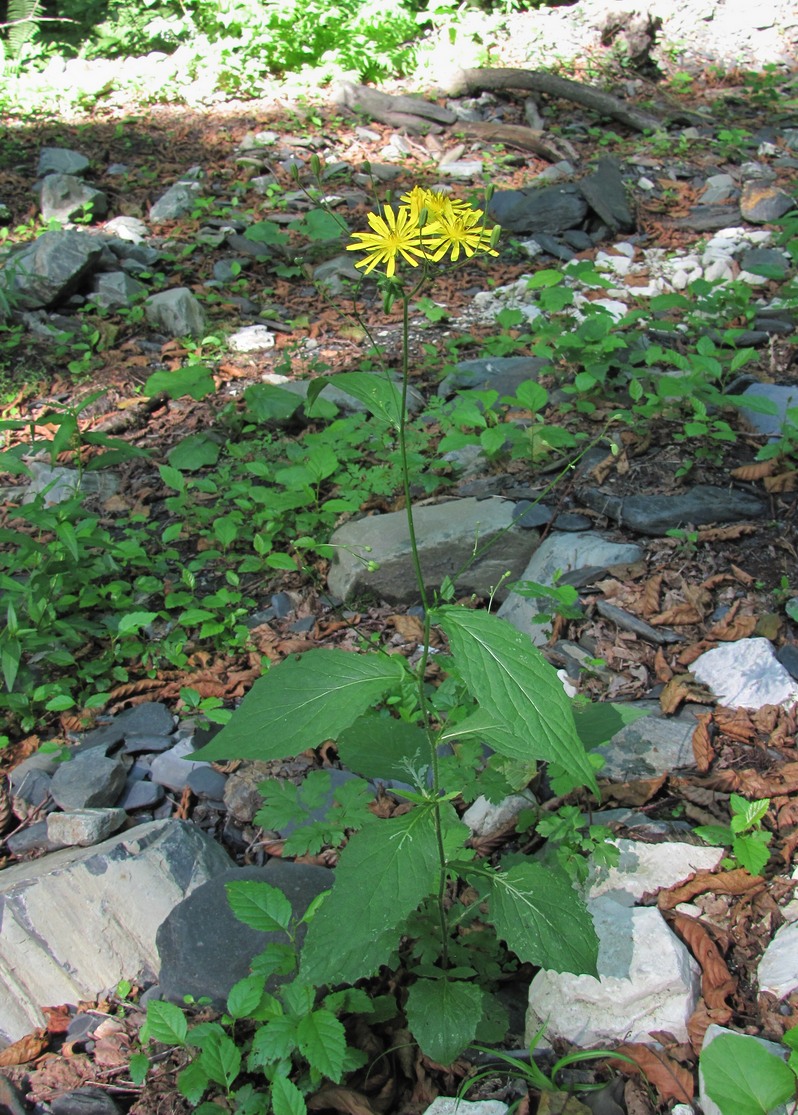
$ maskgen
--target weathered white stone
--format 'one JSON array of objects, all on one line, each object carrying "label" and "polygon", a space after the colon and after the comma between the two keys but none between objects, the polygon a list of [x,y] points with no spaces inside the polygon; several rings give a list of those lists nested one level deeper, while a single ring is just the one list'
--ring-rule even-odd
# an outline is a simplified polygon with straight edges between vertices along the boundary
[{"label": "weathered white stone", "polygon": [[527,1043],[543,1024],[547,1041],[560,1037],[584,1048],[610,1041],[651,1042],[651,1031],[667,1030],[680,1041],[687,1040],[687,1022],[695,1006],[699,989],[699,967],[686,948],[669,929],[658,910],[651,908],[629,908],[606,896],[587,901],[599,939],[598,978],[541,970],[530,985],[525,1039]]},{"label": "weathered white stone", "polygon": [[240,352],[258,352],[274,347],[275,341],[275,335],[265,325],[254,325],[241,328],[227,338],[228,347],[233,351]]},{"label": "weathered white stone", "polygon": [[509,796],[496,805],[480,794],[462,816],[462,820],[475,836],[487,836],[497,831],[515,819],[522,810],[535,804],[535,797],[530,793]]},{"label": "weathered white stone", "polygon": [[[551,586],[556,574],[594,566],[604,568],[618,564],[637,561],[643,556],[642,548],[634,544],[611,542],[596,532],[571,533],[554,531],[536,550],[518,580],[529,581]],[[544,598],[527,598],[511,592],[500,608],[498,614],[529,637],[537,646],[544,645],[548,640],[547,626],[534,622],[537,615],[551,611],[552,602]]]},{"label": "weathered white stone", "polygon": [[437,1097],[426,1110],[424,1115],[506,1115],[509,1109],[504,1102],[496,1100],[484,1100],[472,1102],[461,1100],[457,1098]]},{"label": "weathered white stone", "polygon": [[66,845],[87,847],[98,844],[120,828],[126,819],[126,812],[123,808],[94,809],[90,808],[65,812],[50,813],[47,818],[47,834],[49,840]]},{"label": "weathered white stone", "polygon": [[798,987],[798,922],[783,925],[775,934],[761,958],[758,967],[758,978],[759,990],[772,993],[780,999],[785,997]]},{"label": "weathered white stone", "polygon": [[190,823],[169,820],[146,823],[89,849],[64,848],[41,859],[8,867],[0,875],[0,1036],[13,1042],[42,1022],[41,1006],[89,999],[123,979],[156,979],[160,965],[155,944],[156,930],[175,905],[199,885],[233,865],[219,843]]},{"label": "weathered white stone", "polygon": [[[457,578],[456,592],[486,594],[501,581],[508,571],[513,578],[519,575],[537,541],[537,533],[512,526],[515,502],[492,497],[484,500],[471,498],[415,508],[415,529],[421,564],[427,587],[438,588],[445,576],[455,576],[471,559],[475,542],[485,548],[493,537],[501,539]],[[419,597],[412,566],[409,535],[405,511],[363,518],[347,524],[334,532],[330,542],[337,550],[327,579],[330,591],[344,599],[364,590],[373,592],[390,602],[412,602]],[[366,569],[367,562],[376,562],[379,567],[375,570]]]},{"label": "weathered white stone", "polygon": [[725,854],[724,848],[703,847],[685,843],[671,842],[652,844],[626,839],[610,840],[620,851],[619,863],[611,868],[593,868],[588,882],[590,898],[607,895],[624,905],[686,880],[698,871],[715,869]]},{"label": "weathered white stone", "polygon": [[767,638],[754,637],[723,644],[701,655],[690,667],[696,679],[709,687],[722,704],[729,707],[759,708],[766,704],[791,706],[798,701],[798,684],[777,660],[771,643]]}]

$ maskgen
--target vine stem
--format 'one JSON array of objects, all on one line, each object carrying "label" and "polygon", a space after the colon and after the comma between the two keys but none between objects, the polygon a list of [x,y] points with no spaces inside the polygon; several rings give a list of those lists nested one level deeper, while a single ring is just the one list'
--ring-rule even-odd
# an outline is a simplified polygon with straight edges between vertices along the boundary
[{"label": "vine stem", "polygon": [[409,388],[409,308],[410,296],[404,290],[401,295],[402,313],[402,352],[400,413],[398,435],[406,515],[412,563],[420,594],[424,615],[421,655],[416,670],[418,696],[424,728],[429,743],[432,778],[432,791],[435,802],[434,822],[440,866],[440,878],[438,887],[437,906],[441,944],[441,962],[444,973],[448,966],[448,929],[444,902],[446,887],[446,859],[441,812],[439,765],[436,736],[431,720],[424,685],[426,669],[430,652],[431,618],[423,571],[419,553],[412,506],[406,433],[407,403]]}]

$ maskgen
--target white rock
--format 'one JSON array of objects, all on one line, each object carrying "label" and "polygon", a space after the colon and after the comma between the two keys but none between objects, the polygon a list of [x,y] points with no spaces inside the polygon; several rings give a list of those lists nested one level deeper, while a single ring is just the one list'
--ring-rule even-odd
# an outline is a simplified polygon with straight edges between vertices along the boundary
[{"label": "white rock", "polygon": [[245,353],[262,351],[275,347],[275,336],[265,325],[254,325],[239,329],[228,337],[228,347],[233,351]]},{"label": "white rock", "polygon": [[721,703],[728,707],[741,707],[757,709],[766,704],[792,706],[798,699],[798,684],[776,659],[771,642],[767,638],[755,637],[724,644],[704,653],[692,664],[692,671],[697,680],[709,687]]},{"label": "white rock", "polygon": [[619,275],[626,275],[629,271],[632,262],[628,256],[619,254],[617,255],[608,253],[603,251],[598,251],[594,260],[597,270],[604,271],[609,271]]},{"label": "white rock", "polygon": [[775,934],[761,958],[758,967],[758,976],[759,990],[772,993],[780,999],[784,998],[798,987],[798,922],[783,925]]},{"label": "white rock", "polygon": [[721,256],[705,264],[704,277],[708,282],[717,282],[733,279],[733,264],[729,257]]},{"label": "white rock", "polygon": [[640,899],[646,894],[652,894],[686,880],[698,871],[715,869],[726,853],[722,848],[697,846],[685,843],[669,842],[649,844],[627,839],[611,840],[619,848],[620,856],[618,864],[611,868],[593,869],[589,882],[589,894],[592,899],[606,894],[625,905]]},{"label": "white rock", "polygon": [[480,794],[462,816],[462,820],[475,836],[487,836],[501,829],[512,821],[525,809],[537,803],[533,794],[525,794],[511,795],[498,804],[492,803]]},{"label": "white rock", "polygon": [[697,1002],[699,987],[699,967],[688,951],[669,929],[658,910],[651,908],[628,908],[605,896],[588,902],[599,938],[598,978],[541,970],[530,985],[525,1042],[545,1023],[547,1040],[563,1038],[585,1049],[609,1041],[651,1042],[651,1031],[668,1030],[679,1041],[687,1040],[687,1022]]},{"label": "white rock", "polygon": [[484,1100],[476,1102],[463,1101],[457,1098],[439,1097],[426,1109],[424,1115],[506,1115],[509,1109],[505,1103],[495,1100]]}]

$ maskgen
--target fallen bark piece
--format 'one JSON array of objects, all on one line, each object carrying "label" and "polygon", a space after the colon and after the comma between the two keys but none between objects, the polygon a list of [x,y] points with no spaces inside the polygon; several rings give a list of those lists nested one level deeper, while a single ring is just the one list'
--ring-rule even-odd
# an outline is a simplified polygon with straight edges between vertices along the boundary
[{"label": "fallen bark piece", "polygon": [[657,131],[663,127],[663,122],[658,117],[633,107],[612,95],[587,85],[544,72],[510,68],[479,68],[460,70],[449,82],[445,90],[451,96],[479,93],[484,90],[519,89],[530,90],[569,100],[582,105],[600,114],[609,116],[638,131]]},{"label": "fallen bark piece", "polygon": [[455,130],[462,133],[466,136],[487,142],[500,143],[510,147],[530,151],[553,163],[565,160],[572,160],[577,157],[572,145],[560,138],[557,145],[551,140],[544,139],[540,133],[530,128],[520,125],[496,124],[485,122],[458,122]]},{"label": "fallen bark piece", "polygon": [[379,121],[395,127],[405,127],[414,132],[440,131],[442,126],[454,123],[457,118],[453,112],[433,102],[407,95],[392,95],[347,81],[340,81],[333,96],[334,103],[365,114]]}]

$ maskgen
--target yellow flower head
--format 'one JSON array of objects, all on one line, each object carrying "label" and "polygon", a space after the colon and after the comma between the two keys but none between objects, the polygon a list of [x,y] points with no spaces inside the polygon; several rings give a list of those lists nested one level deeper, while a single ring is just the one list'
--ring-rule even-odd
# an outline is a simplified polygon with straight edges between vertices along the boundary
[{"label": "yellow flower head", "polygon": [[360,242],[347,245],[347,250],[365,251],[365,258],[354,265],[363,268],[365,275],[381,264],[385,264],[385,274],[389,279],[395,275],[397,255],[401,255],[411,266],[418,266],[418,258],[423,258],[425,254],[417,221],[412,220],[409,208],[401,206],[395,214],[391,205],[384,205],[382,216],[372,213],[368,215],[368,223],[373,231],[369,233],[354,233],[352,239]]},{"label": "yellow flower head", "polygon": [[[368,214],[368,221],[372,232],[354,233],[347,250],[364,252],[364,258],[355,265],[367,274],[384,264],[386,277],[394,278],[399,256],[415,268],[421,259],[438,262],[451,252],[451,261],[456,263],[462,253],[467,259],[479,252],[495,256],[499,253],[492,246],[499,228],[492,230],[485,227],[483,210],[473,208],[466,202],[448,197],[445,193],[416,186],[401,197],[401,204],[395,209],[390,205],[383,206],[381,214]],[[423,228],[420,224],[423,212],[425,216]]]},{"label": "yellow flower head", "polygon": [[469,208],[448,216],[442,216],[431,231],[426,245],[434,262],[440,261],[451,250],[451,261],[456,262],[459,258],[461,250],[468,259],[478,252],[494,256],[499,254],[492,246],[492,231],[485,226],[483,210]]}]

